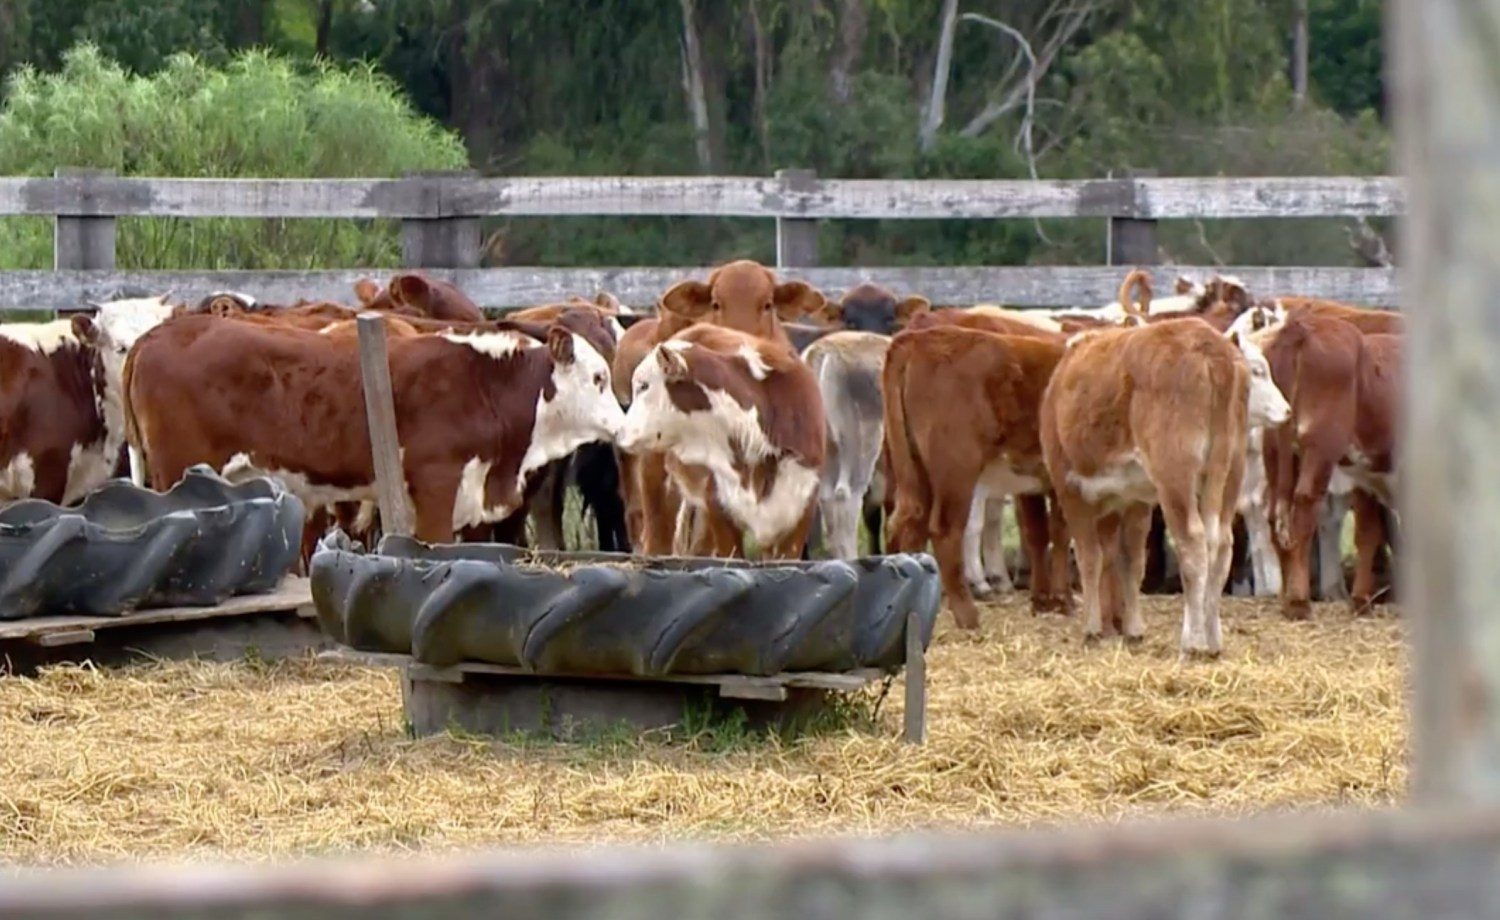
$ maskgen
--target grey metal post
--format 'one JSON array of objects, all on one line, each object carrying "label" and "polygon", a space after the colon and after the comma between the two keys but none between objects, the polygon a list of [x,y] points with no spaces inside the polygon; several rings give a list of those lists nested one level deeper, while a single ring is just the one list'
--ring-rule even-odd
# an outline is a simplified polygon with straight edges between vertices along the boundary
[{"label": "grey metal post", "polygon": [[[776,260],[778,269],[814,267],[818,265],[817,224],[816,219],[776,217]],[[806,191],[816,186],[816,172],[808,169],[780,169],[774,174],[786,191]]]},{"label": "grey metal post", "polygon": [[[58,214],[54,219],[54,270],[111,270],[115,268],[115,219],[112,215],[86,216],[75,214]],[[60,167],[54,170],[54,177],[74,185],[80,190],[82,207],[77,210],[87,213],[90,209],[89,185],[97,178],[115,176],[114,170]]]},{"label": "grey metal post", "polygon": [[409,536],[413,533],[413,513],[409,503],[402,464],[383,319],[378,314],[366,313],[358,316],[357,325],[360,367],[370,438],[377,496],[382,528],[385,534]]}]

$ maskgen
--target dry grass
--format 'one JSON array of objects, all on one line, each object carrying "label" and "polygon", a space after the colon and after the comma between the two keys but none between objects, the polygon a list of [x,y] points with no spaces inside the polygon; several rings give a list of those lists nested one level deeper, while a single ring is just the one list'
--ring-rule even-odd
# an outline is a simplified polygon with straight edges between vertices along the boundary
[{"label": "dry grass", "polygon": [[1384,804],[1402,795],[1406,780],[1402,626],[1393,616],[1354,621],[1341,607],[1322,608],[1311,624],[1287,624],[1264,605],[1232,601],[1226,605],[1228,658],[1215,664],[1179,664],[1175,655],[1176,600],[1152,601],[1145,647],[1082,647],[1075,622],[1033,618],[1018,605],[990,608],[979,637],[958,635],[944,622],[931,654],[930,743],[918,750],[899,743],[899,685],[871,727],[856,717],[799,741],[707,728],[675,738],[610,735],[570,744],[405,737],[394,673],[318,663],[164,663],[106,672],[63,666],[33,678],[0,678],[0,859],[13,863],[73,863],[145,858],[266,858],[355,850],[401,851],[512,843],[591,844],[693,837],[740,839],[885,832],[918,827],[1034,824],[1177,811],[1235,813],[1272,807]]}]

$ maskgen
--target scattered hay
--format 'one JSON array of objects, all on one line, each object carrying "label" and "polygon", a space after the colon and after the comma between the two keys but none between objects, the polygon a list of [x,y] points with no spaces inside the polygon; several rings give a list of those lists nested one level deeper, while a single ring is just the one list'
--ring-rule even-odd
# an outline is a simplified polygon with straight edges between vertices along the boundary
[{"label": "scattered hay", "polygon": [[891,692],[871,729],[872,696],[849,708],[855,715],[806,739],[760,738],[734,726],[693,725],[676,738],[615,733],[575,743],[406,737],[395,672],[311,662],[161,663],[110,671],[58,666],[32,678],[0,678],[0,859],[15,863],[82,863],[149,858],[267,858],[358,850],[396,852],[521,843],[582,844],[681,838],[756,839],[960,826],[1025,825],[1179,811],[1238,813],[1274,807],[1371,806],[1399,799],[1406,784],[1402,627],[1394,617],[1353,620],[1342,607],[1323,607],[1313,623],[1284,623],[1268,604],[1226,602],[1227,659],[1214,664],[1179,664],[1174,646],[1180,608],[1174,598],[1148,601],[1148,641],[1139,649],[1082,646],[1076,621],[1031,617],[1020,603],[989,608],[980,636],[960,635],[944,620],[930,655],[930,742],[916,749],[898,741],[901,693]]}]

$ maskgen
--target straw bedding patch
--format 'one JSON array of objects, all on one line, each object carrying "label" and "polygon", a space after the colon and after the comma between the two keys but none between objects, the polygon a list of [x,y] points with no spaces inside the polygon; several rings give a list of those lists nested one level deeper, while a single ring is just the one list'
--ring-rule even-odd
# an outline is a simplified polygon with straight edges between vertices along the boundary
[{"label": "straw bedding patch", "polygon": [[1176,598],[1148,599],[1148,640],[1140,649],[1082,646],[1077,621],[1032,617],[1020,602],[988,608],[979,636],[960,635],[944,619],[930,654],[929,744],[916,749],[899,742],[900,681],[870,723],[873,697],[846,708],[843,722],[791,741],[712,725],[641,737],[615,733],[570,743],[406,737],[395,671],[316,663],[157,663],[104,672],[71,665],[0,683],[0,858],[12,863],[86,863],[147,858],[273,858],[329,852],[434,850],[494,844],[586,844],[680,838],[747,839],[1094,820],[1172,811],[1235,813],[1271,808],[1386,804],[1402,795],[1406,781],[1403,629],[1393,615],[1355,621],[1342,606],[1320,607],[1313,623],[1285,623],[1269,604],[1226,600],[1226,659],[1214,664],[1180,664],[1174,648],[1181,608]]}]

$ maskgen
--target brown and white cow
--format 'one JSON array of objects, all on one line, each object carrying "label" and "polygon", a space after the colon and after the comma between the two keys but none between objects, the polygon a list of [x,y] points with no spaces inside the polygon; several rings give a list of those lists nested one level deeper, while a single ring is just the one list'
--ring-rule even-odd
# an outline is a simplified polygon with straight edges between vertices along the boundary
[{"label": "brown and white cow", "polygon": [[384,289],[365,278],[355,284],[355,294],[364,308],[427,317],[438,320],[464,322],[481,322],[484,318],[482,310],[465,294],[450,282],[431,278],[418,271],[406,271],[394,275]]},{"label": "brown and white cow", "polygon": [[[825,420],[814,374],[789,346],[730,329],[699,324],[656,346],[634,371],[632,400],[618,442],[622,450],[633,453],[656,452],[668,455],[682,468],[673,474],[686,499],[717,513],[706,515],[705,526],[711,555],[730,556],[742,552],[741,532],[753,537],[764,558],[799,559],[811,522],[819,479],[825,458]],[[694,470],[703,470],[702,480],[691,478]]]},{"label": "brown and white cow", "polygon": [[[636,323],[628,329],[617,347],[613,368],[621,402],[628,403],[634,398],[628,385],[641,362],[655,347],[697,323],[732,329],[790,348],[784,323],[822,309],[826,301],[820,292],[801,281],[779,281],[773,271],[751,260],[738,260],[715,268],[706,281],[689,280],[678,283],[661,296],[656,317]],[[623,458],[621,479],[626,489],[627,518],[634,547],[649,555],[669,554],[681,543],[677,538],[679,525],[692,515],[683,513],[680,483],[674,485],[667,471],[666,456],[657,450]],[[688,474],[704,482],[709,482],[703,470]],[[725,521],[717,520],[714,526],[723,532]]]},{"label": "brown and white cow", "polygon": [[1251,418],[1273,425],[1284,421],[1290,411],[1255,344],[1236,338],[1234,343],[1199,319],[1179,319],[1126,329],[1090,331],[1071,340],[1042,401],[1041,419],[1044,454],[1076,550],[1082,586],[1086,638],[1096,638],[1116,625],[1128,640],[1141,640],[1144,628],[1137,605],[1153,505],[1160,504],[1179,557],[1184,583],[1184,616],[1180,646],[1185,654],[1218,655],[1221,645],[1218,610],[1232,552],[1232,525],[1244,471],[1247,430]]},{"label": "brown and white cow", "polygon": [[895,497],[888,546],[894,552],[920,551],[931,541],[951,609],[960,628],[977,628],[978,612],[965,577],[964,544],[977,489],[983,486],[988,497],[1025,496],[1017,502],[1025,547],[1032,564],[1032,605],[1038,610],[1065,608],[1068,589],[1066,538],[1047,522],[1046,494],[1050,488],[1039,438],[1038,412],[1046,386],[1064,349],[1059,337],[1003,335],[953,326],[905,331],[892,340],[883,378],[891,490]]},{"label": "brown and white cow", "polygon": [[121,377],[127,352],[136,339],[177,309],[162,297],[94,304],[97,313],[42,323],[0,324],[0,501],[35,498],[71,505],[115,474],[126,442]]},{"label": "brown and white cow", "polygon": [[[144,335],[131,353],[125,371],[128,437],[145,456],[154,488],[169,487],[192,464],[207,463],[230,478],[266,474],[280,479],[310,507],[373,498],[373,473],[356,338],[196,315],[175,318]],[[543,345],[513,330],[395,336],[389,342],[389,357],[404,477],[414,506],[418,539],[447,542],[464,527],[501,521],[520,507],[531,474],[588,441],[612,438],[624,417],[611,392],[608,363],[583,337],[554,326]]]},{"label": "brown and white cow", "polygon": [[1331,479],[1340,472],[1353,482],[1358,558],[1351,600],[1356,612],[1365,612],[1372,602],[1375,555],[1386,536],[1381,507],[1395,509],[1395,447],[1400,385],[1401,336],[1381,333],[1365,334],[1339,315],[1315,310],[1291,311],[1285,323],[1258,334],[1274,376],[1292,405],[1292,422],[1265,436],[1265,460],[1271,504],[1271,524],[1282,567],[1282,609],[1286,616],[1302,620],[1310,614],[1309,552]]}]

